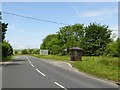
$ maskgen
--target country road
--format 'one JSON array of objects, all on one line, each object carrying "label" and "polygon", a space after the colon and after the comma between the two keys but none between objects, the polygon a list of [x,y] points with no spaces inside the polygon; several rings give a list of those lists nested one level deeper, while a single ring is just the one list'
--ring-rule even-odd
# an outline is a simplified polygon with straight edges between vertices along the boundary
[{"label": "country road", "polygon": [[57,66],[50,63],[44,61],[44,60],[36,58],[32,56],[27,56],[23,55],[25,56],[18,56],[15,58],[14,58],[12,62],[7,64],[2,67],[2,88],[61,88],[61,90],[69,90],[73,88],[112,88],[113,90],[117,90],[118,86],[117,85],[110,82],[109,82],[92,77],[72,70],[68,70]]}]

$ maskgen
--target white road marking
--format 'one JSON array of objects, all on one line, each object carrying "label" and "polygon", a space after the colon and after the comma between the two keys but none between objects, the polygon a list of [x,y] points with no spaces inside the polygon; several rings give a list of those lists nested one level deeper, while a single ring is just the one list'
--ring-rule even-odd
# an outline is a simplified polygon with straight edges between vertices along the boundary
[{"label": "white road marking", "polygon": [[31,64],[32,67],[35,67],[33,66],[35,65]]},{"label": "white road marking", "polygon": [[30,61],[26,55],[27,60],[30,62]]},{"label": "white road marking", "polygon": [[[45,74],[44,74],[36,68],[35,68],[37,72],[41,74],[43,76],[45,76]],[[31,62],[27,56],[26,57],[31,65],[33,68],[34,66]]]},{"label": "white road marking", "polygon": [[27,56],[26,57],[30,64],[31,64],[31,62]]},{"label": "white road marking", "polygon": [[73,66],[69,63],[66,63],[71,67]]},{"label": "white road marking", "polygon": [[55,84],[64,89],[67,90],[65,87],[56,82],[54,82]]},{"label": "white road marking", "polygon": [[37,72],[38,72],[43,76],[45,76],[45,74],[44,74],[36,68]]}]

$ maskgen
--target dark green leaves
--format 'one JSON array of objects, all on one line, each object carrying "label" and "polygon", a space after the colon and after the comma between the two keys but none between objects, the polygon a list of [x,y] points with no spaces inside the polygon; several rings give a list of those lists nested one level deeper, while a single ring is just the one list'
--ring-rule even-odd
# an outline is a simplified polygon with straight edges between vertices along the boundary
[{"label": "dark green leaves", "polygon": [[[111,37],[110,39],[111,32],[108,28],[108,26],[95,23],[89,23],[91,24],[85,27],[83,24],[77,24],[61,27],[59,31],[55,34],[48,35],[43,41],[42,46],[41,44],[41,49],[47,49],[49,50],[49,54],[55,54],[64,53],[64,55],[67,51],[67,53],[69,53],[69,49],[72,47],[79,47],[84,49],[84,55],[91,56],[96,56],[103,55],[104,52],[106,48],[107,44],[111,42]],[[65,53],[64,49],[68,50],[66,51]]]}]

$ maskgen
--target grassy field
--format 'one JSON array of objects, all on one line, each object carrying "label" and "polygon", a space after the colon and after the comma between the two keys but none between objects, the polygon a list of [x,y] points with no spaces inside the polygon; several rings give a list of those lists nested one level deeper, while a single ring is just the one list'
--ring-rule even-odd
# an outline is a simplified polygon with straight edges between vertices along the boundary
[{"label": "grassy field", "polygon": [[119,77],[118,72],[118,66],[120,69],[120,66],[118,64],[118,58],[114,57],[88,57],[84,56],[82,57],[82,61],[78,61],[72,62],[70,61],[70,57],[68,56],[60,56],[50,55],[46,56],[36,55],[32,55],[37,57],[40,58],[49,59],[53,60],[57,60],[66,61],[70,63],[71,65],[80,71],[93,75],[99,77],[114,81],[116,81],[117,83],[118,79],[118,75]]}]

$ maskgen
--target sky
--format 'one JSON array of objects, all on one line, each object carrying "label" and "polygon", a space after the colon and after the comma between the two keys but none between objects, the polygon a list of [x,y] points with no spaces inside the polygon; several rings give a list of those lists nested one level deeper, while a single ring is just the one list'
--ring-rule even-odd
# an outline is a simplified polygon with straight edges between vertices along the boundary
[{"label": "sky", "polygon": [[101,25],[106,25],[110,27],[108,28],[114,31],[111,33],[115,33],[118,37],[118,3],[116,2],[3,2],[2,5],[2,11],[20,15],[26,16],[39,19],[51,21],[58,22],[58,24],[56,23],[52,23],[43,21],[39,21],[31,19],[20,17],[4,13],[2,14],[3,22],[8,23],[8,30],[6,33],[6,38],[13,47],[15,49],[35,48],[40,48],[40,43],[41,45],[42,41],[47,35],[57,33],[55,32],[59,31],[59,28],[66,26],[64,25],[59,23],[64,23],[70,25],[72,25],[78,23],[83,24],[86,26],[90,24],[95,22],[97,23],[101,23]]}]

